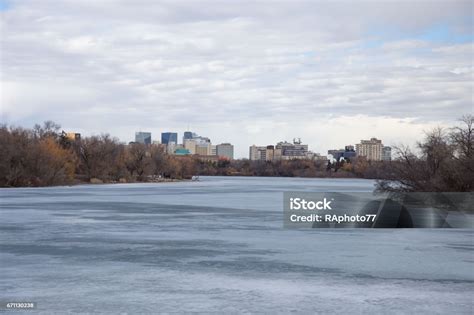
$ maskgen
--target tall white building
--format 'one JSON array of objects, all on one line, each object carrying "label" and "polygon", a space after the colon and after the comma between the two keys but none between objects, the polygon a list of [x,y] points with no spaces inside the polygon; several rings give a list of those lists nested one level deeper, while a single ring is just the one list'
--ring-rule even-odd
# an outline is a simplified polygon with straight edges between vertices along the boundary
[{"label": "tall white building", "polygon": [[357,156],[363,156],[367,158],[367,160],[379,161],[382,160],[382,150],[383,146],[382,141],[377,139],[378,138],[372,138],[369,140],[363,140],[358,144],[356,144],[356,150]]},{"label": "tall white building", "polygon": [[249,149],[249,160],[254,160],[252,161],[261,160],[265,161],[266,159],[266,148],[265,146],[261,146],[251,145]]}]

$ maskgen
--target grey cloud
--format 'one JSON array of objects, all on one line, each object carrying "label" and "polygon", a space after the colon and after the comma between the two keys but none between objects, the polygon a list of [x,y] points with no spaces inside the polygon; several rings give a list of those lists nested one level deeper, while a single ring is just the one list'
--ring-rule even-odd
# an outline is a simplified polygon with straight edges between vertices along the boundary
[{"label": "grey cloud", "polygon": [[[472,3],[468,1],[370,2],[330,2],[324,1],[236,3],[163,1],[30,1],[12,2],[11,8],[3,13],[1,23],[2,120],[20,124],[52,118],[69,127],[97,132],[108,131],[130,141],[135,128],[159,130],[184,128],[188,123],[208,132],[216,132],[220,127],[235,124],[241,132],[236,134],[226,127],[218,134],[236,142],[238,137],[256,143],[269,140],[252,132],[256,123],[267,128],[292,128],[288,122],[297,120],[302,127],[297,131],[305,134],[312,124],[348,116],[367,115],[367,121],[389,117],[394,125],[398,119],[412,119],[429,124],[456,118],[461,113],[472,111],[472,43],[456,44],[420,40],[417,36],[427,28],[444,23],[464,34],[471,18]],[[395,39],[383,34],[397,28],[407,38]],[[365,45],[374,38],[383,44],[377,48]],[[291,135],[291,131],[281,131],[279,136]]]}]

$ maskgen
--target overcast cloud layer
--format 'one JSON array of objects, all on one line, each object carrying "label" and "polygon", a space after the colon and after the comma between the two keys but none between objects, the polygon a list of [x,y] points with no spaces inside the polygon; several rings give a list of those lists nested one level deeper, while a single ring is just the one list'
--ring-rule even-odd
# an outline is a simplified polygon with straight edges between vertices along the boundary
[{"label": "overcast cloud layer", "polygon": [[364,138],[379,137],[387,144],[412,143],[422,137],[421,131],[436,125],[451,125],[461,114],[473,113],[473,6],[471,1],[367,2],[343,1],[239,2],[175,1],[0,1],[1,26],[1,122],[29,127],[48,118],[57,121],[68,131],[77,131],[87,135],[107,132],[125,141],[132,141],[136,130],[152,131],[154,140],[164,131],[178,131],[180,138],[187,127],[200,134],[210,137],[213,143],[228,142],[234,143],[237,157],[247,157],[249,144],[264,145],[300,137],[314,151],[324,153],[329,149],[355,143]]}]

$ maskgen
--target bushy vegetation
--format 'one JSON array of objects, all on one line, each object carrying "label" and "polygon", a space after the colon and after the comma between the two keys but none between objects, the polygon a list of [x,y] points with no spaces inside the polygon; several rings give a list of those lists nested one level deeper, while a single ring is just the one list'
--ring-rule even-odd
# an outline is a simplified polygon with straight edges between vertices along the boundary
[{"label": "bushy vegetation", "polygon": [[417,143],[416,151],[404,146],[396,148],[396,159],[387,167],[383,171],[381,175],[383,180],[378,181],[377,186],[378,191],[437,192],[459,192],[474,191],[474,136],[473,132],[474,118],[471,114],[461,118],[461,125],[447,130],[439,128],[427,132],[423,141]]},{"label": "bushy vegetation", "polygon": [[439,128],[426,133],[425,139],[418,143],[415,151],[406,146],[395,148],[395,158],[392,162],[368,161],[363,157],[329,163],[319,160],[251,161],[247,160],[234,160],[204,161],[195,156],[175,156],[166,154],[161,146],[157,145],[130,144],[126,145],[107,135],[86,137],[78,141],[68,139],[57,124],[48,120],[42,126],[36,125],[32,130],[15,127],[0,126],[0,186],[42,186],[72,184],[80,182],[91,182],[95,183],[110,182],[156,181],[166,179],[188,179],[195,175],[305,177],[350,177],[378,179],[376,188],[380,191],[474,191],[473,116],[465,116],[460,126],[447,130]]},{"label": "bushy vegetation", "polygon": [[157,146],[147,146],[140,144],[125,145],[108,135],[87,137],[77,141],[68,139],[60,130],[60,126],[48,120],[43,126],[36,125],[33,129],[27,129],[15,127],[0,126],[0,186],[6,187],[13,186],[42,186],[72,184],[80,182],[127,182],[156,180],[158,178],[171,178],[178,179],[189,178],[197,172],[193,167],[195,163],[190,157],[176,158],[167,155]]},{"label": "bushy vegetation", "polygon": [[74,178],[76,162],[76,157],[73,151],[60,145],[56,130],[60,127],[51,122],[47,122],[43,127],[36,126],[33,130],[28,130],[20,128],[8,128],[5,126],[0,126],[0,186],[40,186],[61,184],[71,182]]}]

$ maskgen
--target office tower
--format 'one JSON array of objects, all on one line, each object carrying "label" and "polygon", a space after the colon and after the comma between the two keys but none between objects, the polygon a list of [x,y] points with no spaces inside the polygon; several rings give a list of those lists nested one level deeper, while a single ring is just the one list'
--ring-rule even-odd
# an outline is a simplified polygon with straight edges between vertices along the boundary
[{"label": "office tower", "polygon": [[196,144],[196,154],[199,155],[211,155],[211,143],[209,142],[201,142]]},{"label": "office tower", "polygon": [[265,161],[266,159],[266,147],[264,146],[259,146],[253,145],[249,147],[249,160],[255,161],[260,160]]},{"label": "office tower", "polygon": [[358,144],[356,144],[356,150],[357,156],[363,156],[367,158],[367,160],[379,161],[382,160],[382,149],[383,145],[381,140],[379,140],[376,138],[372,138],[369,140],[363,140]]},{"label": "office tower", "polygon": [[136,132],[135,135],[135,142],[138,143],[149,145],[150,145],[152,141],[151,140],[151,133],[149,132]]},{"label": "office tower", "polygon": [[161,134],[161,140],[162,144],[164,144],[168,145],[168,143],[173,142],[176,144],[177,142],[177,133],[169,132],[165,132]]},{"label": "office tower", "polygon": [[216,145],[216,155],[220,157],[224,157],[228,159],[232,160],[234,156],[234,147],[232,144],[228,143],[224,143]]},{"label": "office tower", "polygon": [[183,135],[183,145],[187,139],[188,140],[189,140],[194,138],[195,134],[193,132],[189,131],[185,131]]}]

